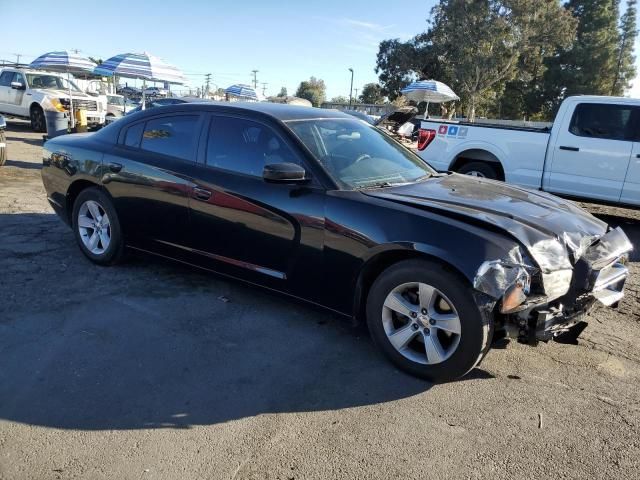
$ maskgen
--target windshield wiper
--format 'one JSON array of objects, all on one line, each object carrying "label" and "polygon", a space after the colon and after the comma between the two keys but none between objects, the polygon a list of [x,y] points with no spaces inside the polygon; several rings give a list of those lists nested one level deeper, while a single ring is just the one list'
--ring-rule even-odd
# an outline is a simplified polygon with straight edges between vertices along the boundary
[{"label": "windshield wiper", "polygon": [[400,184],[398,183],[392,183],[385,181],[381,182],[371,183],[368,184],[360,185],[353,187],[357,190],[373,188],[382,188],[389,187]]}]

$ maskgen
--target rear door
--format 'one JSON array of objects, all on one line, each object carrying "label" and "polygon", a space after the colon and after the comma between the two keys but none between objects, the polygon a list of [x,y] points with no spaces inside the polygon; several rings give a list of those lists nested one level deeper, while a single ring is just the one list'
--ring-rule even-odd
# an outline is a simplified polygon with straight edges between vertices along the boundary
[{"label": "rear door", "polygon": [[156,251],[166,251],[172,255],[187,243],[188,227],[188,205],[193,183],[192,178],[196,168],[196,153],[203,117],[197,113],[172,113],[154,116],[128,126],[121,132],[117,147],[105,153],[103,160],[103,185],[113,197],[127,242]]},{"label": "rear door", "polygon": [[311,178],[306,184],[267,183],[262,178],[264,165],[285,162],[298,163],[310,172],[301,153],[282,129],[272,124],[240,116],[212,115],[202,143],[203,165],[196,179],[191,204],[191,244],[201,261],[213,269],[291,293],[306,292],[316,276],[320,275],[320,268],[324,230],[325,190]]},{"label": "rear door", "polygon": [[567,128],[560,131],[552,150],[552,159],[549,165],[549,176],[548,191],[580,197],[598,199],[617,202],[620,198],[632,151],[633,144],[632,140],[633,136],[632,127],[635,107],[623,104],[579,103],[573,113]]}]

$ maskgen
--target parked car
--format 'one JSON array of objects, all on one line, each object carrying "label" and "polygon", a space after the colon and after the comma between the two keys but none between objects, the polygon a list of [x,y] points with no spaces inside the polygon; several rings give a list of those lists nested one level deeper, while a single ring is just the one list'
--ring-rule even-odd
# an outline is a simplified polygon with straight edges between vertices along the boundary
[{"label": "parked car", "polygon": [[[69,114],[70,101],[72,100],[75,106],[84,108],[87,112],[88,127],[95,127],[102,126],[105,121],[105,113],[100,102],[95,98],[81,91],[74,83],[69,81],[60,74],[35,70],[8,67],[0,70],[0,113],[7,116],[30,119],[32,128],[35,132],[47,132],[47,122],[56,117],[61,117]],[[71,97],[68,95],[71,89]]]},{"label": "parked car", "polygon": [[7,157],[7,148],[5,131],[6,129],[6,122],[3,116],[0,115],[0,166],[4,165],[6,161]]},{"label": "parked car", "polygon": [[[145,109],[150,109],[159,107],[164,106],[180,104],[184,103],[203,102],[209,102],[210,100],[200,98],[196,97],[172,97],[170,98],[159,98],[150,100],[145,103]],[[127,111],[127,115],[130,115],[142,111],[142,105],[137,105],[137,106]]]},{"label": "parked car", "polygon": [[147,87],[144,91],[144,95],[151,97],[165,97],[169,94],[168,90],[162,88],[156,87]]},{"label": "parked car", "polygon": [[125,98],[121,95],[107,94],[107,111],[106,116],[117,117],[122,117],[125,113]]},{"label": "parked car", "polygon": [[530,344],[579,331],[585,314],[597,301],[613,306],[622,299],[627,270],[623,263],[632,246],[621,229],[613,229],[568,201],[543,193],[481,178],[437,172],[383,131],[338,111],[265,103],[235,104],[187,103],[148,110],[126,117],[91,135],[68,135],[45,142],[42,178],[50,203],[61,218],[71,226],[82,254],[97,264],[110,265],[121,260],[125,247],[151,252],[247,281],[367,322],[373,340],[393,363],[407,372],[433,380],[455,379],[469,372],[490,349],[492,337],[510,335]]},{"label": "parked car", "polygon": [[551,128],[528,128],[477,123],[422,120],[418,147],[421,157],[439,170],[449,170],[476,176],[500,180],[565,196],[592,201],[601,201],[636,206],[640,205],[640,132],[637,126],[640,119],[640,100],[620,97],[576,96],[564,99]]},{"label": "parked car", "polygon": [[126,86],[122,87],[118,86],[116,90],[117,94],[119,94],[128,97],[138,97],[142,95],[142,90],[134,87]]}]

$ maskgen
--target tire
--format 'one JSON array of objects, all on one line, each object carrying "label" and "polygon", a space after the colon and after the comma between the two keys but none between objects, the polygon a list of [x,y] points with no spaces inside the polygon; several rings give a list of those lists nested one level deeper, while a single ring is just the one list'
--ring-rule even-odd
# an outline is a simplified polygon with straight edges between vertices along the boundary
[{"label": "tire", "polygon": [[0,166],[3,166],[5,163],[7,158],[7,154],[6,135],[4,131],[5,130],[0,130],[0,144],[4,144],[4,147],[0,146]]},{"label": "tire", "polygon": [[[450,381],[464,376],[479,363],[489,348],[493,331],[492,325],[484,321],[472,294],[472,288],[456,275],[437,262],[426,260],[404,260],[390,267],[377,278],[369,292],[366,308],[367,325],[374,342],[389,360],[400,369],[415,376],[436,382]],[[407,307],[411,315],[404,315],[397,312]],[[424,301],[420,303],[420,297],[424,297]],[[397,298],[402,301],[395,304]]]},{"label": "tire", "polygon": [[31,127],[35,132],[46,133],[47,130],[46,125],[46,121],[43,110],[40,106],[37,105],[32,107],[30,113]]},{"label": "tire", "polygon": [[500,176],[498,170],[494,166],[489,163],[480,161],[476,161],[467,163],[458,169],[458,173],[479,177],[496,180],[500,180]]},{"label": "tire", "polygon": [[[90,187],[80,192],[73,205],[72,222],[74,233],[79,246],[85,256],[93,262],[100,265],[112,265],[118,263],[122,258],[124,250],[124,239],[116,211],[110,198],[97,187]],[[106,214],[107,223],[103,222]],[[95,242],[95,248],[92,248],[93,242]],[[89,226],[92,222],[95,226]]]}]

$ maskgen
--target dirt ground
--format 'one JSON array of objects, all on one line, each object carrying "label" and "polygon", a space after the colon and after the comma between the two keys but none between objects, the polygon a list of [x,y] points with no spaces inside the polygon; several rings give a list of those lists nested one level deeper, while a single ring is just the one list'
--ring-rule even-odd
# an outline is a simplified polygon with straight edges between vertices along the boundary
[{"label": "dirt ground", "polygon": [[[0,479],[294,479],[597,478],[640,479],[640,309],[639,252],[634,253],[626,297],[618,310],[601,308],[593,312],[578,346],[551,343],[532,348],[513,343],[491,352],[479,368],[462,381],[434,386],[396,371],[378,354],[365,332],[328,313],[290,302],[259,290],[152,258],[132,256],[126,264],[112,268],[95,267],[82,256],[69,229],[55,216],[47,204],[40,177],[41,137],[19,121],[8,123],[9,162],[0,171]],[[638,248],[640,244],[640,212],[591,205],[587,208],[612,224],[621,225]]]}]

